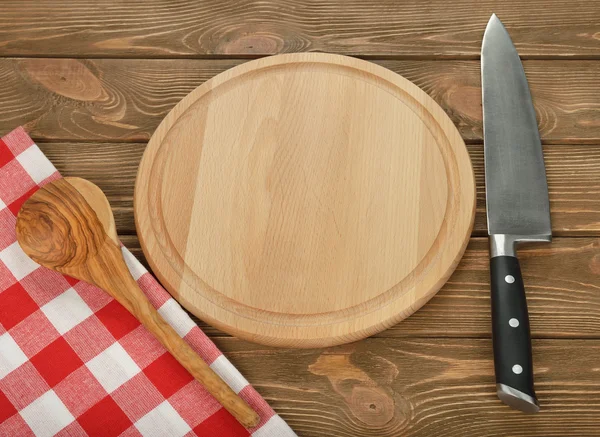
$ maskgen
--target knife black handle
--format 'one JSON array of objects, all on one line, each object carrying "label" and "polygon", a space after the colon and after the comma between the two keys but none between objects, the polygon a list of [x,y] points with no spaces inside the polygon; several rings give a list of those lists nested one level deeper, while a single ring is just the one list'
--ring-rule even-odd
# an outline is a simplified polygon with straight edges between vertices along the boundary
[{"label": "knife black handle", "polygon": [[539,406],[534,389],[531,340],[529,320],[524,286],[520,266],[517,258],[513,256],[498,256],[491,258],[490,262],[491,284],[492,328],[493,338],[494,360],[498,396],[501,400],[511,406],[522,411],[532,413],[539,411]]}]

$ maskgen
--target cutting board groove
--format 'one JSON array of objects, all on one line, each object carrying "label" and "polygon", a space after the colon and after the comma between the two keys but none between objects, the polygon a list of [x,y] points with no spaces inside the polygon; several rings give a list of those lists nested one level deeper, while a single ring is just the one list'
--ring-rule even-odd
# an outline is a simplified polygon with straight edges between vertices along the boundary
[{"label": "cutting board groove", "polygon": [[260,59],[236,67],[214,77],[183,99],[167,116],[152,137],[142,159],[136,183],[134,205],[140,242],[150,265],[165,287],[192,313],[227,332],[264,344],[302,347],[325,346],[356,340],[383,330],[413,313],[435,294],[455,268],[468,242],[475,212],[475,182],[467,150],[455,126],[439,106],[414,84],[386,69],[366,61],[329,54],[292,54]]}]

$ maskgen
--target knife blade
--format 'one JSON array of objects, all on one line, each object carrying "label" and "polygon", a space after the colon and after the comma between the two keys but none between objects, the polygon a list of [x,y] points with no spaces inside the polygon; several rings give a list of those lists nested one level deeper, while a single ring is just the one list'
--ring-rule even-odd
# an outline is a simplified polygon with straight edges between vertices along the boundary
[{"label": "knife blade", "polygon": [[530,329],[524,285],[516,252],[517,244],[523,242],[551,242],[551,228],[547,181],[539,132],[530,92],[521,61],[508,33],[495,13],[488,22],[482,42],[481,61],[485,170],[488,231],[490,242],[490,264],[494,360],[498,398],[507,404],[522,411],[532,413],[539,411],[539,405],[534,389]]}]

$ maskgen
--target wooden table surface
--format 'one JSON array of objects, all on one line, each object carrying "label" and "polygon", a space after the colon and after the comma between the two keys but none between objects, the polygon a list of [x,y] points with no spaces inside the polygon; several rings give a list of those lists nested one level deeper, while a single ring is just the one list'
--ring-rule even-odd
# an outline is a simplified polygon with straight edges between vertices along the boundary
[{"label": "wooden table surface", "polygon": [[[283,418],[302,436],[600,436],[600,102],[600,0],[549,1],[433,0],[286,0],[126,1],[116,0],[3,0],[0,6],[0,133],[22,124],[63,175],[83,177],[97,183],[109,197],[123,242],[143,259],[135,231],[132,208],[132,196],[137,167],[147,141],[163,117],[184,96],[208,78],[248,59],[281,52],[323,51],[367,58],[403,75],[424,89],[448,112],[468,144],[478,183],[477,217],[472,239],[460,266],[437,296],[409,319],[375,337],[347,346],[315,350],[272,349],[238,340],[198,322]],[[527,290],[533,339],[536,388],[543,410],[532,417],[509,409],[496,399],[491,346],[490,310],[483,168],[479,51],[484,28],[492,11],[505,23],[522,57],[537,113],[545,150],[555,242],[522,250],[522,264]]]}]

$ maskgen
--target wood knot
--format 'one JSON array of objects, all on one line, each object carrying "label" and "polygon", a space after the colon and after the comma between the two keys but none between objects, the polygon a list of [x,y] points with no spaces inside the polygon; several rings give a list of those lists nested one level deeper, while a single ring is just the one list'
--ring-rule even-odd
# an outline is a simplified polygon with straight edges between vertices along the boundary
[{"label": "wood knot", "polygon": [[[307,369],[313,374],[327,377],[336,393],[343,397],[353,415],[364,424],[371,427],[380,427],[385,425],[393,419],[396,409],[392,390],[388,387],[383,386],[370,377],[367,373],[352,363],[350,359],[351,353],[342,351],[338,353],[324,353]],[[390,380],[387,375],[384,379]],[[394,373],[393,378],[398,374]]]},{"label": "wood knot", "polygon": [[275,54],[283,51],[284,41],[277,35],[261,32],[251,32],[237,33],[231,34],[221,40],[223,45],[217,51],[227,54]]},{"label": "wood knot", "polygon": [[354,415],[362,422],[371,426],[382,426],[389,422],[394,417],[394,400],[380,387],[374,386],[370,386],[358,383],[353,386],[351,390],[349,399],[350,407]]},{"label": "wood knot", "polygon": [[600,254],[595,254],[591,259],[589,263],[589,268],[591,273],[596,275],[600,275]]},{"label": "wood knot", "polygon": [[476,121],[480,121],[482,117],[481,94],[481,90],[479,87],[467,85],[453,85],[448,92],[443,106],[447,108],[453,108],[452,112],[456,113],[457,118],[467,119]]},{"label": "wood knot", "polygon": [[80,61],[72,59],[28,59],[22,61],[22,65],[31,79],[37,82],[50,91],[54,93],[74,100],[83,101],[97,101],[105,99],[107,96],[99,79],[85,64]]}]

